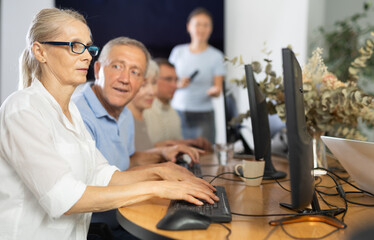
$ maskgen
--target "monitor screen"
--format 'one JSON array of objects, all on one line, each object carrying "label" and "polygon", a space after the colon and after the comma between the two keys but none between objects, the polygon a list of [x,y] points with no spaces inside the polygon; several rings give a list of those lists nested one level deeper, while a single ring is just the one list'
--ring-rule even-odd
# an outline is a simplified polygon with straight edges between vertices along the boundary
[{"label": "monitor screen", "polygon": [[284,82],[285,103],[286,111],[286,122],[289,151],[288,155],[291,184],[291,195],[292,201],[291,205],[294,209],[298,209],[306,207],[312,202],[314,191],[313,163],[312,140],[307,130],[305,113],[304,108],[304,100],[303,91],[302,72],[299,64],[292,50],[285,48],[282,51]]},{"label": "monitor screen", "polygon": [[273,165],[271,159],[271,139],[268,116],[267,105],[266,99],[259,88],[254,76],[253,70],[251,65],[245,65],[245,70],[247,87],[249,104],[250,108],[250,114],[252,126],[252,130],[254,145],[254,154],[256,160],[265,160],[265,169],[263,179],[267,180],[270,179],[276,179],[285,177],[287,173],[281,172],[276,170]]},{"label": "monitor screen", "polygon": [[232,126],[230,122],[233,118],[238,116],[238,112],[236,102],[232,92],[228,91],[225,81],[223,81],[223,91],[224,111],[225,115],[226,137],[226,142],[229,144],[233,144],[237,142],[237,141],[241,141],[243,147],[243,151],[234,152],[234,158],[243,158],[252,157],[253,152],[250,146],[248,141],[242,133],[243,128],[239,123]]},{"label": "monitor screen", "polygon": [[240,125],[238,124],[233,126],[228,123],[232,120],[231,119],[238,116],[235,99],[232,95],[227,89],[225,81],[223,81],[223,93],[224,109],[225,115],[226,135],[226,142],[229,143],[233,143],[240,139]]},{"label": "monitor screen", "polygon": [[270,131],[269,126],[268,113],[266,109],[266,99],[262,93],[261,93],[253,74],[253,71],[251,65],[246,65],[245,68],[248,95],[250,110],[250,114],[252,126],[252,130],[254,143],[254,154],[256,160],[265,160],[265,158],[271,156],[271,142]]}]

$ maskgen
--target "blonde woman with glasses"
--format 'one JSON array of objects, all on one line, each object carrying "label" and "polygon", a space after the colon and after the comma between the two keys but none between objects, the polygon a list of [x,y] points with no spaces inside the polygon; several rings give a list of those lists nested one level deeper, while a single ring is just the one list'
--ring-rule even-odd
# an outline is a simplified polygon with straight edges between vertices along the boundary
[{"label": "blonde woman with glasses", "polygon": [[86,239],[92,213],[127,206],[154,197],[173,199],[183,199],[195,204],[202,204],[198,198],[212,203],[217,199],[213,193],[214,188],[206,182],[191,175],[186,170],[171,163],[159,164],[154,167],[139,170],[121,171],[110,165],[96,148],[95,144],[87,130],[75,105],[70,98],[77,85],[85,82],[88,69],[92,58],[98,54],[98,48],[93,45],[90,30],[84,18],[79,13],[70,10],[44,9],[35,16],[28,32],[26,40],[26,48],[21,59],[21,73],[24,88],[8,97],[0,108],[0,174],[2,181],[0,188],[0,239]]}]

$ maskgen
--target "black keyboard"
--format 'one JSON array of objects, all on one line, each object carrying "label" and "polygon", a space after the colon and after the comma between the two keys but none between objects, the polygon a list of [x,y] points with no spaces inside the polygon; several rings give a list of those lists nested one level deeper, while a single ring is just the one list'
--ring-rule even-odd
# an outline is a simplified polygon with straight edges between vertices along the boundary
[{"label": "black keyboard", "polygon": [[191,167],[188,163],[181,161],[177,160],[176,164],[180,166],[184,167],[190,171],[197,177],[201,178],[202,176],[201,165],[197,163],[192,164]]},{"label": "black keyboard", "polygon": [[166,215],[170,215],[175,211],[179,209],[185,209],[189,210],[194,211],[207,216],[211,218],[212,222],[220,223],[225,222],[231,222],[232,218],[230,209],[225,189],[223,186],[215,186],[216,190],[217,190],[216,194],[220,199],[219,201],[214,203],[215,204],[210,204],[204,201],[204,205],[199,206],[188,202],[183,200],[172,200],[170,204]]},{"label": "black keyboard", "polygon": [[192,172],[195,176],[201,178],[202,176],[201,165],[197,163],[193,164],[192,166],[188,166],[187,169]]}]

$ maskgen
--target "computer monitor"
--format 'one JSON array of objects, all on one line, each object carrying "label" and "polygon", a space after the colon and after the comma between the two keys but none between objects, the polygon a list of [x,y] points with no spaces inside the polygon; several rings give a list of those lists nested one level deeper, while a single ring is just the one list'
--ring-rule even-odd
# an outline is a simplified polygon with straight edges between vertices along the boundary
[{"label": "computer monitor", "polygon": [[231,125],[230,122],[233,118],[238,116],[238,112],[234,96],[227,89],[225,81],[223,81],[223,91],[224,111],[225,115],[226,137],[226,141],[228,144],[232,144],[240,140],[242,143],[243,147],[243,151],[239,152],[235,152],[234,155],[235,158],[248,157],[253,155],[253,152],[249,145],[243,136],[241,132],[241,124]]},{"label": "computer monitor", "polygon": [[286,173],[281,171],[277,171],[274,167],[272,163],[271,156],[271,139],[270,132],[266,99],[259,88],[254,76],[253,70],[251,65],[247,64],[245,67],[245,71],[247,87],[249,104],[250,108],[250,115],[252,126],[252,130],[254,145],[254,155],[256,160],[265,160],[265,166],[263,179],[267,180],[283,178],[286,177]]},{"label": "computer monitor", "polygon": [[[291,186],[291,204],[287,204],[281,203],[282,206],[304,213],[298,221],[321,221],[330,224],[339,228],[345,228],[346,225],[335,218],[331,217],[343,212],[345,210],[339,208],[335,209],[321,210],[319,206],[318,199],[315,193],[313,169],[313,162],[312,139],[307,129],[304,107],[303,85],[302,78],[302,72],[299,64],[292,50],[287,48],[282,49],[285,101],[287,136],[289,149],[288,156]],[[287,223],[294,220],[295,217],[269,222],[271,225],[275,225]],[[312,217],[308,218],[305,213],[310,213]],[[312,209],[305,209],[311,204]]]},{"label": "computer monitor", "polygon": [[291,184],[292,208],[303,208],[307,206],[311,203],[313,197],[314,191],[313,160],[312,138],[308,132],[306,124],[306,119],[304,109],[304,102],[302,76],[302,72],[299,64],[292,50],[286,48],[282,50],[283,63],[284,85],[286,118],[287,136],[289,147],[289,151],[288,156],[290,172]]}]

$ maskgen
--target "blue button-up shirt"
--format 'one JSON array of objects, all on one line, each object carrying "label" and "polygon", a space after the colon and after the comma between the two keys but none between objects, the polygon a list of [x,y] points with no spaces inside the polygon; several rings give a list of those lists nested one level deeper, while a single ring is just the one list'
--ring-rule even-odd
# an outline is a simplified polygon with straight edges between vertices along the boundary
[{"label": "blue button-up shirt", "polygon": [[129,156],[135,153],[134,140],[134,122],[133,117],[129,109],[125,107],[119,117],[118,121],[110,115],[102,105],[91,88],[92,83],[87,83],[83,88],[81,92],[75,95],[73,99],[81,114],[84,122],[91,135],[96,142],[96,146],[108,161],[111,165],[115,165],[122,171],[129,168]]}]

